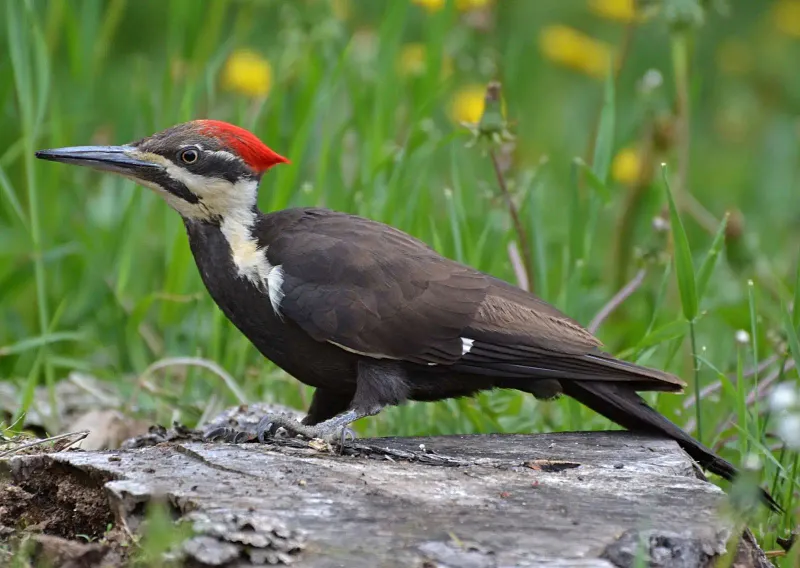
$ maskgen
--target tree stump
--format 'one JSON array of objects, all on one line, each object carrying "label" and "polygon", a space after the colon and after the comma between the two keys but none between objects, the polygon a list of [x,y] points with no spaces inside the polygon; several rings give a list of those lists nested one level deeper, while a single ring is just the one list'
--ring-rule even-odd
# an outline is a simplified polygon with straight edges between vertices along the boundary
[{"label": "tree stump", "polygon": [[[68,539],[73,546],[78,535],[101,538],[110,522],[132,535],[140,528],[148,502],[158,498],[169,504],[174,517],[190,522],[195,534],[177,545],[176,554],[189,566],[257,566],[279,564],[314,567],[448,567],[457,568],[524,567],[604,568],[633,566],[639,553],[648,565],[678,568],[706,567],[725,551],[734,525],[717,511],[726,497],[718,487],[702,479],[691,459],[672,441],[619,431],[531,435],[490,435],[365,439],[351,443],[341,455],[299,439],[239,444],[207,443],[190,433],[144,447],[109,451],[68,451],[11,457],[0,461],[0,525],[39,529],[37,547],[73,557],[50,541]],[[114,546],[103,541],[85,544],[74,566],[114,566]],[[738,545],[738,566],[771,566],[746,532]]]}]

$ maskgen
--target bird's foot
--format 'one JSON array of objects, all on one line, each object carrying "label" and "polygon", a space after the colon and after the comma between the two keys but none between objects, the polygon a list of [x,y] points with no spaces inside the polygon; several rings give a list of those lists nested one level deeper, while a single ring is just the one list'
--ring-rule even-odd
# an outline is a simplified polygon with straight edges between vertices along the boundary
[{"label": "bird's foot", "polygon": [[219,427],[206,432],[203,437],[207,440],[212,441],[222,441],[235,444],[248,442],[257,438],[257,434],[253,432],[245,430],[241,430],[231,427]]},{"label": "bird's foot", "polygon": [[306,425],[287,415],[266,415],[260,422],[256,429],[257,437],[260,442],[264,442],[266,438],[274,436],[281,430],[296,436],[301,436],[310,440],[320,439],[332,445],[337,444],[343,447],[349,439],[354,440],[356,435],[348,426],[358,415],[353,411],[348,411],[315,425]]},{"label": "bird's foot", "polygon": [[279,413],[266,413],[255,426],[247,425],[243,428],[239,428],[228,426],[217,427],[205,433],[204,438],[211,440],[219,440],[230,443],[242,443],[254,441],[264,442],[267,437],[277,438],[285,436],[297,426],[303,426],[296,417],[289,414]]}]

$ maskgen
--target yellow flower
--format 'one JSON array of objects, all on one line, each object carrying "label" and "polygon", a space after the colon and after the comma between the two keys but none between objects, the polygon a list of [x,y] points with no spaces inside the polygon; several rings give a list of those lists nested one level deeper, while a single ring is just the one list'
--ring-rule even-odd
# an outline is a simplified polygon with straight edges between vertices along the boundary
[{"label": "yellow flower", "polygon": [[632,185],[638,180],[642,167],[640,154],[635,148],[626,148],[619,151],[613,159],[611,168],[612,178],[618,182],[627,185]]},{"label": "yellow flower", "polygon": [[[399,74],[406,77],[423,75],[427,67],[427,53],[425,44],[421,43],[409,43],[402,46],[398,58],[397,66]],[[453,65],[452,58],[444,55],[442,59],[442,75],[447,76],[453,71]]]},{"label": "yellow flower", "polygon": [[771,17],[776,28],[784,34],[795,37],[800,38],[800,0],[778,0],[772,4],[771,11]]},{"label": "yellow flower", "polygon": [[[482,84],[472,84],[458,90],[455,94],[449,108],[449,113],[452,120],[457,123],[463,123],[477,124],[483,115],[485,103],[486,85]],[[501,102],[501,111],[504,117],[506,114],[506,106],[504,98]]]},{"label": "yellow flower", "polygon": [[457,91],[451,103],[450,109],[450,113],[452,120],[458,123],[464,122],[474,124],[479,122],[484,110],[486,86],[481,84],[472,84]]},{"label": "yellow flower", "polygon": [[590,37],[572,28],[562,25],[552,25],[543,29],[539,37],[539,45],[545,57],[557,63],[577,70],[594,77],[602,78],[606,76],[613,56],[611,46],[605,43]]},{"label": "yellow flower", "polygon": [[429,12],[435,12],[441,10],[445,6],[446,0],[411,0],[415,4],[421,6]]},{"label": "yellow flower", "polygon": [[601,17],[626,23],[634,21],[637,17],[634,0],[588,0],[589,4],[589,10]]},{"label": "yellow flower", "polygon": [[272,68],[268,60],[256,52],[244,49],[240,49],[232,53],[224,65],[222,81],[225,88],[251,97],[262,97],[268,94],[272,85]]},{"label": "yellow flower", "polygon": [[723,74],[738,76],[746,74],[752,68],[753,62],[753,56],[751,50],[745,42],[735,39],[730,39],[723,42],[718,49],[716,56],[718,66]]}]

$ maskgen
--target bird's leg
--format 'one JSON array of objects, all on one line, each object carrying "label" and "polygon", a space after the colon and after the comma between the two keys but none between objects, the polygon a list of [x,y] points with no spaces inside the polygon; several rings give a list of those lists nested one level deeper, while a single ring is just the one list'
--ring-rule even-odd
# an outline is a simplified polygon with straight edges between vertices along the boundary
[{"label": "bird's leg", "polygon": [[264,416],[260,421],[256,429],[256,437],[263,442],[265,438],[275,436],[281,429],[289,433],[302,434],[297,427],[306,425],[311,426],[332,418],[347,410],[354,396],[354,390],[348,391],[336,391],[319,387],[315,391],[307,414],[300,422],[287,414],[272,413]]},{"label": "bird's leg", "polygon": [[344,391],[336,391],[324,388],[317,388],[314,393],[306,416],[303,418],[302,423],[306,425],[314,425],[331,418],[346,411],[349,407],[354,398],[355,392],[354,384],[353,389]]},{"label": "bird's leg", "polygon": [[355,435],[347,426],[351,423],[365,416],[377,414],[382,408],[376,408],[372,413],[366,413],[353,409],[348,410],[329,419],[313,425],[303,424],[286,415],[267,415],[262,419],[257,428],[258,439],[263,442],[268,437],[282,428],[290,434],[299,435],[309,439],[319,438],[331,443],[339,443],[343,445],[348,437],[353,439]]},{"label": "bird's leg", "polygon": [[[330,443],[337,442],[343,444],[348,437],[355,438],[354,434],[347,426],[358,419],[378,414],[385,406],[398,404],[406,400],[409,390],[404,371],[398,364],[391,362],[372,361],[368,362],[360,361],[358,365],[358,371],[355,394],[350,402],[348,409],[318,423],[313,423],[312,412],[302,424],[286,416],[266,416],[260,423],[257,429],[259,440],[263,441],[265,437],[275,432],[281,427],[291,433],[309,438],[320,438]],[[333,406],[332,400],[317,400],[318,388],[311,410],[317,410],[316,416],[324,415],[323,408],[330,410]]]}]

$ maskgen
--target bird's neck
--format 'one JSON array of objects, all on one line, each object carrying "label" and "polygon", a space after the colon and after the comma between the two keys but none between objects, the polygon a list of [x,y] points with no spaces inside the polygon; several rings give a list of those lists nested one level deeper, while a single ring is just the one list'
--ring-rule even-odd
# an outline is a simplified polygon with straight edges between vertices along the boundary
[{"label": "bird's neck", "polygon": [[[184,220],[192,249],[199,263],[198,254],[206,248],[203,242],[213,242],[218,251],[216,261],[228,263],[237,274],[253,281],[260,281],[268,275],[271,268],[267,259],[267,251],[271,243],[289,226],[295,223],[302,214],[303,209],[289,209],[267,214],[263,213],[254,205],[251,210],[243,210],[214,221]],[[219,258],[223,253],[226,258]]]},{"label": "bird's neck", "polygon": [[268,243],[260,244],[257,235],[257,228],[263,215],[257,208],[253,207],[224,217],[219,224],[220,231],[230,248],[232,259],[240,274],[255,274],[258,269],[258,265],[264,261],[264,252],[259,249],[267,247]]}]

